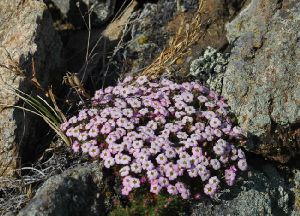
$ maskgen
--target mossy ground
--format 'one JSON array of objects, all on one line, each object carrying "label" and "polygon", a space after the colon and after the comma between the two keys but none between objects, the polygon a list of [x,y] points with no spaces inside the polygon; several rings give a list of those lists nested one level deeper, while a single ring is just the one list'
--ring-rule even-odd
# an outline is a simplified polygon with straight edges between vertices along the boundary
[{"label": "mossy ground", "polygon": [[120,200],[116,201],[113,210],[109,214],[109,216],[145,216],[154,216],[158,215],[163,216],[179,216],[188,215],[190,208],[191,202],[183,200],[179,197],[171,197],[167,194],[163,194],[155,195],[145,191],[140,190],[125,200]]}]

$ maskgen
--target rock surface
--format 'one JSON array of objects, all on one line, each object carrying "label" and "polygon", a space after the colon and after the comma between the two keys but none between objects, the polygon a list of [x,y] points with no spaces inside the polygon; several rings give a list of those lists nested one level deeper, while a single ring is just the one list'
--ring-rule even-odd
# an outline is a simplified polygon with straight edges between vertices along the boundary
[{"label": "rock surface", "polygon": [[[35,63],[36,78],[45,87],[55,76],[51,73],[57,70],[60,63],[60,50],[62,45],[58,36],[52,26],[52,20],[50,15],[47,11],[46,5],[39,1],[31,0],[24,1],[20,0],[2,0],[0,3],[0,63],[5,66],[13,65],[18,66],[30,77],[32,73],[32,59]],[[29,115],[14,109],[6,109],[1,111],[0,116],[0,175],[9,175],[16,167],[22,157],[24,148],[26,150],[32,149],[32,144],[39,135],[36,131],[40,130],[38,127],[32,128],[40,123],[35,120]],[[23,91],[30,93],[33,88],[24,82],[25,78],[22,74],[17,71],[12,71],[0,66],[0,104],[15,105],[19,100],[14,96],[8,94],[5,90],[8,88],[6,84]]]},{"label": "rock surface", "polygon": [[235,19],[226,26],[228,39],[233,45],[232,53],[224,76],[223,85],[223,94],[228,100],[229,104],[234,112],[239,117],[239,122],[249,137],[248,149],[254,152],[283,163],[300,153],[300,131],[299,127],[300,119],[300,61],[300,36],[299,32],[300,24],[300,2],[296,0],[283,1],[280,3],[274,0],[268,1],[256,0],[252,0]]},{"label": "rock surface", "polygon": [[116,3],[116,0],[79,0],[81,1],[75,0],[44,0],[44,2],[48,4],[52,3],[55,9],[57,9],[61,15],[63,19],[65,19],[76,27],[85,27],[84,20],[88,21],[88,14],[90,11],[91,17],[91,24],[94,26],[98,26],[102,24],[107,21],[114,15]]},{"label": "rock surface", "polygon": [[104,204],[104,200],[103,195],[104,187],[102,169],[102,165],[95,161],[94,163],[82,165],[69,170],[61,174],[50,178],[39,188],[35,196],[25,208],[19,212],[18,216],[55,216],[62,215],[66,216],[71,215],[105,215],[106,210]]},{"label": "rock surface", "polygon": [[238,181],[238,182],[234,187],[227,191],[222,193],[220,197],[221,201],[214,203],[210,201],[202,202],[198,204],[193,208],[192,215],[194,216],[217,215],[246,216],[272,215],[279,216],[290,215],[294,212],[291,203],[293,202],[294,196],[290,189],[290,185],[286,184],[273,165],[268,164],[263,166],[260,172],[256,167],[255,169],[251,168],[248,177]]}]

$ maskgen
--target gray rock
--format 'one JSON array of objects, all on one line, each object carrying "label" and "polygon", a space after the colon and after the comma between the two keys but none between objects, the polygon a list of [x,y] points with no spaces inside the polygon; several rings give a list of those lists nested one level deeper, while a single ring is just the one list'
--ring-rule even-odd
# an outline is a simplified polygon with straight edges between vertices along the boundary
[{"label": "gray rock", "polygon": [[59,10],[63,18],[67,19],[70,22],[75,26],[79,26],[84,27],[84,21],[81,15],[83,15],[86,21],[88,18],[87,14],[90,12],[91,16],[92,25],[101,25],[113,16],[115,11],[116,0],[50,0],[44,0],[44,2],[48,4],[53,3],[55,8]]},{"label": "gray rock", "polygon": [[61,216],[76,215],[80,216],[83,215],[105,215],[106,209],[105,209],[103,192],[105,185],[103,181],[102,165],[98,162],[93,162],[95,163],[82,165],[66,171],[60,175],[54,176],[47,180],[38,190],[34,197],[26,207],[19,212],[18,216],[56,216],[63,215]]},{"label": "gray rock", "polygon": [[299,32],[300,24],[300,2],[296,0],[283,1],[281,4],[274,0],[270,1],[252,0],[246,8],[231,22],[226,26],[228,40],[234,45],[232,52],[223,81],[223,94],[228,100],[229,104],[236,115],[238,116],[239,122],[247,134],[250,140],[247,146],[249,150],[275,160],[285,163],[292,157],[300,153],[300,145],[299,128],[300,114],[299,110],[300,100],[300,61],[300,36]]},{"label": "gray rock", "polygon": [[[58,75],[51,74],[55,71],[58,71],[60,64],[60,55],[62,44],[52,25],[52,20],[50,15],[47,11],[46,5],[39,1],[31,0],[24,1],[20,0],[2,0],[0,3],[0,64],[7,66],[13,65],[19,67],[30,78],[32,74],[32,60],[34,60],[35,66],[36,77],[44,88]],[[24,74],[20,73],[16,70],[10,70],[0,66],[0,102],[1,106],[0,121],[0,175],[8,175],[12,173],[21,159],[22,160],[24,154],[32,154],[30,150],[34,149],[33,143],[39,135],[38,131],[42,131],[40,127],[32,128],[40,123],[30,115],[14,109],[6,109],[2,110],[3,104],[14,105],[18,102],[17,98],[7,93],[7,84],[20,90],[30,93],[34,88],[26,83]]]},{"label": "gray rock", "polygon": [[293,186],[292,191],[294,192],[295,196],[294,206],[293,207],[294,209],[292,213],[292,216],[300,216],[300,170],[295,169],[293,172],[294,173],[294,177],[292,182]]},{"label": "gray rock", "polygon": [[156,3],[148,3],[144,4],[143,9],[132,14],[131,19],[132,26],[131,29],[131,40],[129,41],[124,54],[125,56],[133,59],[133,62],[131,72],[134,73],[138,73],[151,63],[156,56],[160,54],[160,53],[166,45],[166,41],[170,38],[166,29],[166,25],[174,16],[176,12],[176,5],[175,1],[165,1],[161,0]]},{"label": "gray rock", "polygon": [[293,209],[290,204],[293,200],[293,193],[289,190],[290,186],[285,184],[282,178],[274,167],[270,165],[266,165],[262,167],[262,171],[258,171],[257,169],[250,169],[248,178],[239,179],[236,185],[229,190],[220,192],[220,196],[216,203],[208,200],[205,202],[201,202],[193,207],[192,215],[194,216],[217,215],[215,216],[223,215],[240,216],[279,215],[277,216],[291,215]]}]

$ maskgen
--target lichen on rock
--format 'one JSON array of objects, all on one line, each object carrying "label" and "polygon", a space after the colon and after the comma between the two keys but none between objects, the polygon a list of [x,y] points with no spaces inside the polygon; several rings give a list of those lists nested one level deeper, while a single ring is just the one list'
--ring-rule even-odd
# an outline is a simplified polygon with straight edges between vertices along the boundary
[{"label": "lichen on rock", "polygon": [[228,56],[227,54],[223,54],[219,52],[215,49],[211,47],[207,47],[207,48],[204,52],[204,54],[197,59],[193,60],[190,66],[190,70],[189,75],[190,75],[195,78],[200,80],[203,84],[204,83],[212,89],[220,93],[222,88],[222,83],[223,73],[225,72],[227,63],[228,63],[228,59],[227,61]]}]

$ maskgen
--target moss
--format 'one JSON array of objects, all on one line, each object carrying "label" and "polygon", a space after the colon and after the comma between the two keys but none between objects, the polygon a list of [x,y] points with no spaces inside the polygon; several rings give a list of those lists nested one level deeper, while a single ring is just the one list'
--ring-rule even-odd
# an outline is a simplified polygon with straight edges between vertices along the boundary
[{"label": "moss", "polygon": [[149,194],[149,193],[144,192],[142,193],[136,193],[132,195],[126,203],[121,203],[119,200],[115,202],[114,210],[109,213],[109,216],[143,216],[145,215],[150,216],[154,216],[158,215],[163,216],[167,216],[171,215],[173,216],[188,215],[190,203],[181,199],[182,198],[176,197],[170,198],[170,196],[162,194],[158,195]]},{"label": "moss", "polygon": [[137,41],[139,45],[142,45],[148,43],[149,39],[148,36],[144,35],[141,35],[138,39]]},{"label": "moss", "polygon": [[181,58],[178,58],[175,63],[177,65],[182,65],[184,62],[185,61]]}]

